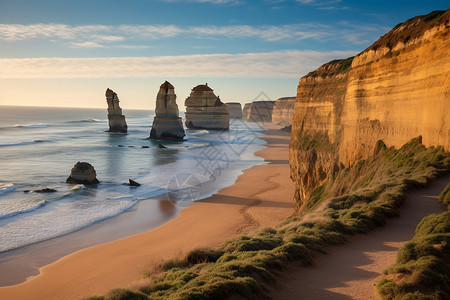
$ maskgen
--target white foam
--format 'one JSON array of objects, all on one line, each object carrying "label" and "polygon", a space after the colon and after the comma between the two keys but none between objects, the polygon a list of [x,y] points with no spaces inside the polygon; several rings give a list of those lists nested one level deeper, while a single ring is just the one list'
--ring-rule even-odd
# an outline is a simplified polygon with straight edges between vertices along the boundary
[{"label": "white foam", "polygon": [[14,125],[14,127],[19,128],[45,128],[49,126],[46,124],[38,123],[40,124],[18,124]]},{"label": "white foam", "polygon": [[2,195],[14,190],[15,190],[15,188],[14,184],[10,183],[0,183],[0,195]]}]

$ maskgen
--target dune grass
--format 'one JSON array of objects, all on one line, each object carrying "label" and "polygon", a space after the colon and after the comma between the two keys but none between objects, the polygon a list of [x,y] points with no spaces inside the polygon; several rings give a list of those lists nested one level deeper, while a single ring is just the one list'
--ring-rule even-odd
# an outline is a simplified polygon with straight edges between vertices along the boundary
[{"label": "dune grass", "polygon": [[[341,168],[334,176],[317,188],[312,197],[314,210],[303,216],[292,217],[275,228],[268,228],[254,234],[241,236],[226,242],[216,249],[198,249],[190,252],[184,258],[172,260],[161,264],[159,271],[154,270],[148,274],[154,280],[133,290],[121,289],[114,289],[104,296],[93,297],[89,299],[225,299],[232,295],[239,295],[247,299],[262,298],[266,296],[265,284],[273,283],[276,279],[276,274],[292,261],[305,265],[311,264],[315,252],[325,253],[325,245],[344,243],[348,234],[366,233],[385,223],[386,219],[397,215],[409,189],[413,187],[425,185],[431,180],[450,171],[450,155],[440,147],[424,148],[419,137],[414,139],[399,149],[388,148],[380,140],[372,156],[347,168]],[[422,231],[429,232],[434,223],[430,221],[422,225]]]},{"label": "dune grass", "polygon": [[440,201],[444,203],[447,207],[447,212],[439,214],[433,214],[426,217],[418,224],[414,238],[406,244],[399,250],[396,263],[385,271],[385,276],[377,284],[378,291],[384,299],[450,299],[450,185],[449,183],[440,196]]}]

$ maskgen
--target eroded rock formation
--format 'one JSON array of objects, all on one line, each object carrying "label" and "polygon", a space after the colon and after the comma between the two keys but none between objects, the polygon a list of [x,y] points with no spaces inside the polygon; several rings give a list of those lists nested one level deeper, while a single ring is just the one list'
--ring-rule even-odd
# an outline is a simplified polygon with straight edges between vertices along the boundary
[{"label": "eroded rock formation", "polygon": [[122,110],[119,105],[119,99],[116,93],[112,91],[112,90],[108,88],[105,94],[108,106],[108,112],[109,128],[108,132],[118,132],[127,133],[127,126],[126,122],[125,117],[122,113]]},{"label": "eroded rock formation", "polygon": [[99,182],[97,178],[96,177],[96,172],[93,166],[90,164],[86,162],[77,162],[72,169],[70,174],[66,181],[67,183],[86,184],[98,184]]},{"label": "eroded rock formation", "polygon": [[292,119],[294,112],[296,97],[284,97],[277,100],[276,99],[274,106],[273,105],[272,117],[272,121],[273,123],[278,125],[285,126],[289,125],[292,123]]},{"label": "eroded rock formation", "polygon": [[248,111],[248,121],[255,122],[271,122],[272,120],[272,113],[275,102],[276,101],[255,101],[251,103],[251,104]]},{"label": "eroded rock formation", "polygon": [[411,139],[421,135],[425,146],[442,145],[446,150],[450,150],[450,55],[450,10],[417,17],[398,25],[371,46],[353,58],[333,61],[322,66],[300,79],[297,92],[290,146],[291,177],[296,187],[296,200],[300,207],[309,197],[312,191],[339,169],[341,165],[348,166],[369,156],[372,152],[377,141],[381,139],[389,146],[400,147]]},{"label": "eroded rock formation", "polygon": [[201,129],[229,129],[229,119],[230,117],[227,105],[222,102],[214,93],[212,89],[206,84],[204,85],[199,85],[193,88],[190,95],[185,102],[186,109],[185,120],[185,124],[188,128]]},{"label": "eroded rock formation", "polygon": [[181,118],[179,116],[179,110],[176,101],[176,96],[173,85],[166,81],[160,86],[160,89],[157,95],[155,112],[155,116],[150,134],[150,139],[158,139],[181,140],[184,138],[185,134],[183,127]]},{"label": "eroded rock formation", "polygon": [[237,102],[229,102],[225,104],[228,106],[228,110],[230,115],[230,118],[241,119],[242,119],[242,108],[241,103]]}]

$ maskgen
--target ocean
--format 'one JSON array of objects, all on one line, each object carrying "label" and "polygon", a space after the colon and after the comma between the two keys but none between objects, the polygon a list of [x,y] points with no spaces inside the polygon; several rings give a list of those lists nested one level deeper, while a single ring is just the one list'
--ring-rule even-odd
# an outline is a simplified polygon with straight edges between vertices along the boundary
[{"label": "ocean", "polygon": [[[232,120],[228,131],[206,130],[186,130],[186,140],[181,142],[148,140],[153,119],[154,111],[124,110],[129,129],[128,134],[108,133],[107,109],[96,109],[0,106],[0,253],[61,237],[99,223],[104,220],[120,216],[141,202],[145,202],[152,207],[152,213],[147,216],[149,224],[161,224],[177,216],[179,211],[193,202],[209,196],[221,189],[234,183],[243,170],[265,162],[253,154],[264,147],[260,138],[262,129],[256,124]],[[65,183],[71,169],[79,161],[92,163],[101,184],[90,186]],[[32,191],[45,188],[56,189],[54,193],[37,193]],[[142,185],[137,187],[127,185],[129,178],[138,182]],[[171,214],[167,215],[167,205],[172,207]],[[157,148],[160,143],[167,148]],[[161,205],[161,198],[166,202]]]}]

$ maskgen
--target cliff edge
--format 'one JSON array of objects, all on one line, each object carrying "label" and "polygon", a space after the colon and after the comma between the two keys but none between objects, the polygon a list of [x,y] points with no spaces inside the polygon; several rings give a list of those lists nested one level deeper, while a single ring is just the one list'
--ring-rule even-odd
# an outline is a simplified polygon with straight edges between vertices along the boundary
[{"label": "cliff edge", "polygon": [[441,145],[446,150],[450,150],[450,55],[450,10],[445,11],[435,11],[427,15],[415,17],[399,24],[360,54],[344,60],[336,60],[325,64],[300,79],[297,91],[293,120],[290,148],[291,177],[296,187],[295,198],[300,210],[303,203],[308,200],[314,190],[341,168],[349,166],[373,153],[376,142],[381,139],[389,146],[400,147],[412,138],[422,135],[424,146]]}]

